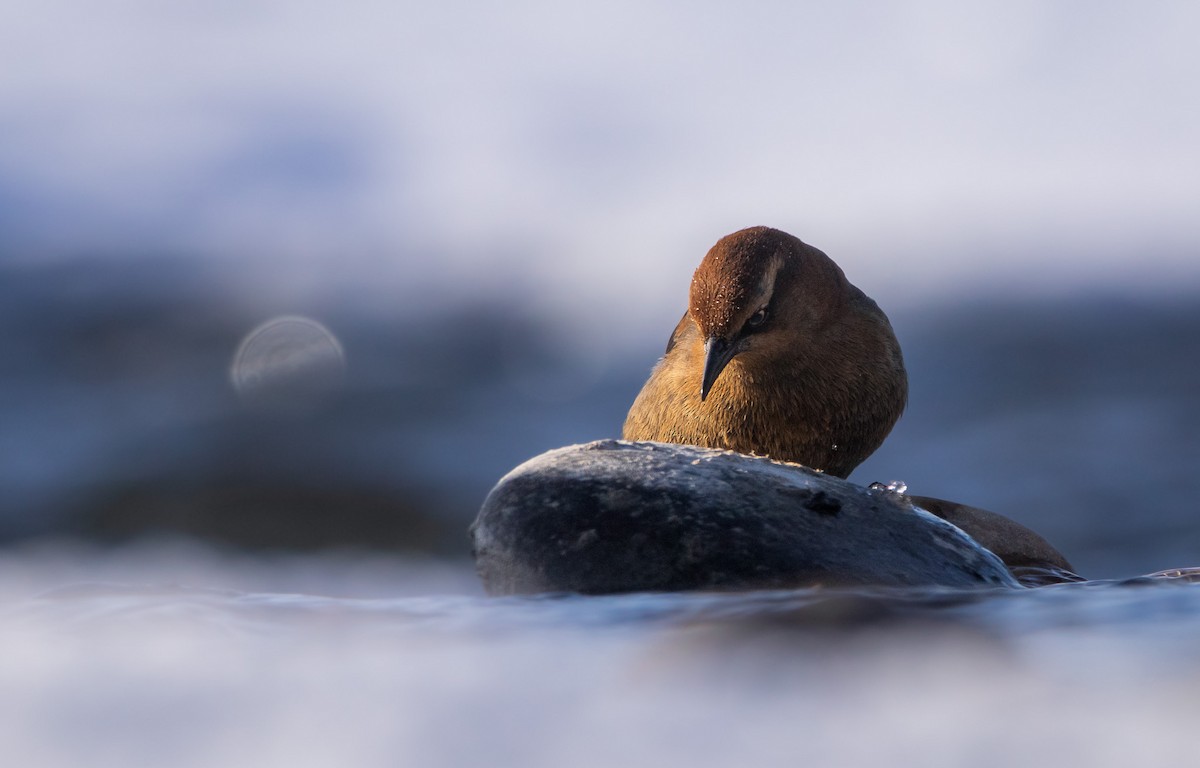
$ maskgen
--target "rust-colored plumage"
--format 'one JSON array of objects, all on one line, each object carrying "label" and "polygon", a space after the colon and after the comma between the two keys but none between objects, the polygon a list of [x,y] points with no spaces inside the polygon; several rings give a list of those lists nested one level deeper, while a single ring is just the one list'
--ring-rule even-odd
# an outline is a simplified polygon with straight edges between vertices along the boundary
[{"label": "rust-colored plumage", "polygon": [[881,444],[906,406],[907,380],[900,349],[887,318],[875,303],[846,279],[841,269],[821,251],[780,230],[753,226],[722,238],[707,254],[692,278],[688,308],[671,337],[666,351],[632,406],[622,432],[626,439],[682,443],[721,448],[800,463],[844,478]]}]

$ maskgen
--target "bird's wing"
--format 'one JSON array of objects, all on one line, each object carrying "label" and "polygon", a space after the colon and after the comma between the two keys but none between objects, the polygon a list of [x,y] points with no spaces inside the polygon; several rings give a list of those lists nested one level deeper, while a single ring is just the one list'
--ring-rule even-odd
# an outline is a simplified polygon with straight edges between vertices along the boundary
[{"label": "bird's wing", "polygon": [[668,341],[664,355],[669,355],[672,350],[687,331],[689,324],[689,319],[688,314],[686,310],[683,316],[672,333]]}]

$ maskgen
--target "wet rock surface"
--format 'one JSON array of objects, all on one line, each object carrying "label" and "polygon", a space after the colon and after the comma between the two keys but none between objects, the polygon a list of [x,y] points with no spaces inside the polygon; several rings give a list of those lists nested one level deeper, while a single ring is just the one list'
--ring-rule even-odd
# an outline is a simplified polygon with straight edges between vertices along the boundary
[{"label": "wet rock surface", "polygon": [[1018,584],[1000,560],[954,526],[910,504],[900,494],[872,490],[798,466],[733,453],[689,446],[607,440],[552,450],[521,465],[500,480],[485,501],[471,532],[478,571],[488,592],[495,595],[564,592],[595,594],[623,592],[779,588],[821,585],[1012,587]]}]

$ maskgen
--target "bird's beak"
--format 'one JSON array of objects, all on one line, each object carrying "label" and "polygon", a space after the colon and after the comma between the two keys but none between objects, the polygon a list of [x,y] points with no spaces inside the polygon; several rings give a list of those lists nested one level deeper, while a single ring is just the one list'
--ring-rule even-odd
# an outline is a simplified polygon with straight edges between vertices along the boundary
[{"label": "bird's beak", "polygon": [[706,339],[704,347],[705,356],[700,395],[703,402],[712,386],[734,355],[734,346],[722,338],[714,336]]}]

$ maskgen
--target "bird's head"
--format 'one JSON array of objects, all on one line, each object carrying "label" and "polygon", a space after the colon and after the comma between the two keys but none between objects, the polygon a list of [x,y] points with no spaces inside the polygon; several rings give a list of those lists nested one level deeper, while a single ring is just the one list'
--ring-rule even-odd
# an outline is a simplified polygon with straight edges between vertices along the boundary
[{"label": "bird's head", "polygon": [[702,401],[733,358],[749,350],[796,349],[793,337],[803,337],[805,327],[822,313],[833,291],[827,290],[826,281],[844,279],[835,265],[819,251],[782,231],[762,226],[740,230],[719,240],[709,251],[694,274],[690,288],[688,313],[700,331],[704,346],[704,361],[700,393]]}]

